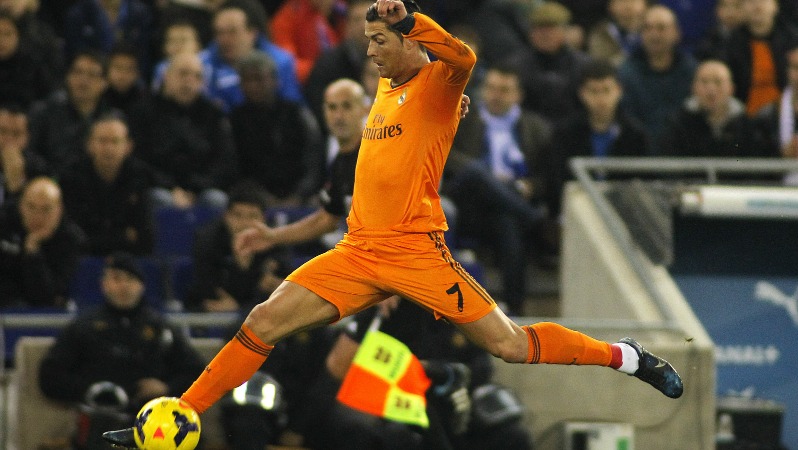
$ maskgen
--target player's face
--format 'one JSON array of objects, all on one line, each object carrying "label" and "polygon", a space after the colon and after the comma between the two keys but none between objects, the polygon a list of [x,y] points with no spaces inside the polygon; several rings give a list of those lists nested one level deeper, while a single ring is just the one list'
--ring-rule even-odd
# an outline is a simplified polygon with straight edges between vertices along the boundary
[{"label": "player's face", "polygon": [[366,113],[366,109],[363,99],[354,94],[350,89],[342,88],[329,91],[325,94],[324,105],[324,115],[327,126],[331,133],[336,139],[347,141],[356,136],[360,136],[363,128],[363,120]]},{"label": "player's face", "polygon": [[143,282],[131,274],[123,270],[118,269],[106,268],[103,273],[101,284],[102,289],[110,304],[120,309],[131,309],[138,305],[142,297],[145,288]]},{"label": "player's face", "polygon": [[366,21],[365,34],[369,41],[367,55],[377,67],[381,77],[386,78],[398,78],[407,70],[404,58],[406,53],[404,42],[396,33],[389,29],[388,25],[384,22],[379,20],[372,22]]}]

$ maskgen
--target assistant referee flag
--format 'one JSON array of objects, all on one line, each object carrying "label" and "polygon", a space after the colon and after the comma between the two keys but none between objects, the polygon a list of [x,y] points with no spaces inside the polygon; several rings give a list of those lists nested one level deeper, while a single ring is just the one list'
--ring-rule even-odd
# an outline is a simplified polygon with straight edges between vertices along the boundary
[{"label": "assistant referee flag", "polygon": [[365,336],[357,352],[338,392],[337,399],[344,404],[360,411],[391,420],[420,426],[425,428],[429,426],[426,410],[425,392],[431,383],[417,357],[411,353],[408,347],[400,341],[385,333],[378,331],[368,331]]}]

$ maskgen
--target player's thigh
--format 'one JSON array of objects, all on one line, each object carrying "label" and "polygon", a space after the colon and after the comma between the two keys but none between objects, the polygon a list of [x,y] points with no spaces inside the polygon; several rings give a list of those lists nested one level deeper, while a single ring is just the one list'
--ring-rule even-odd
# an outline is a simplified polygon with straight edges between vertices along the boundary
[{"label": "player's thigh", "polygon": [[272,345],[284,338],[299,331],[324,325],[333,321],[338,318],[338,311],[336,307],[312,291],[298,284],[285,280],[272,294],[269,299],[255,306],[246,318],[245,323],[254,333],[266,343]]},{"label": "player's thigh", "polygon": [[375,283],[374,267],[378,266],[377,262],[369,259],[368,256],[350,246],[338,244],[335,248],[316,257],[307,262],[288,276],[287,280],[302,286],[314,293],[337,308],[338,314],[335,320],[351,315],[384,299],[391,295]]},{"label": "player's thigh", "polygon": [[426,238],[418,237],[413,241],[406,242],[401,256],[392,255],[388,258],[393,264],[381,269],[381,277],[390,281],[391,287],[399,294],[435,312],[437,317],[445,317],[452,322],[457,323],[472,322],[484,316],[497,306],[488,293],[452,256],[442,240],[436,239],[436,233],[430,233]]}]

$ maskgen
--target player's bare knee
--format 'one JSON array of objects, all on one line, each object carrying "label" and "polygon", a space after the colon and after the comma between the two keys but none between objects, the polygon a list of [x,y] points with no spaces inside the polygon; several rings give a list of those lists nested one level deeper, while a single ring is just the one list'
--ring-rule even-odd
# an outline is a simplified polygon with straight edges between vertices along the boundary
[{"label": "player's bare knee", "polygon": [[252,332],[266,343],[274,339],[273,332],[275,326],[274,319],[275,318],[274,314],[269,314],[268,309],[269,309],[265,302],[259,304],[252,308],[244,323]]},{"label": "player's bare knee", "polygon": [[508,363],[518,363],[525,362],[526,356],[526,349],[521,349],[515,341],[516,340],[505,340],[503,341],[494,343],[488,350],[496,357],[499,358]]}]

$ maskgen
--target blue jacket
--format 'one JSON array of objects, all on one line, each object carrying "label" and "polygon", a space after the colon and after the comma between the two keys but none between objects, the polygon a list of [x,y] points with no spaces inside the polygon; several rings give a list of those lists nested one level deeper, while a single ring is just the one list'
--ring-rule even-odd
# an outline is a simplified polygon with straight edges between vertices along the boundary
[{"label": "blue jacket", "polygon": [[[213,43],[200,53],[200,58],[205,66],[204,70],[209,97],[221,107],[225,113],[229,113],[234,107],[242,103],[244,99],[240,86],[240,79],[234,67],[221,58],[217,43]],[[301,88],[296,75],[296,64],[294,58],[291,54],[272,43],[264,35],[259,35],[256,42],[256,47],[263,51],[273,59],[277,67],[278,77],[280,84],[280,92],[283,99],[298,102],[303,102]]]}]

